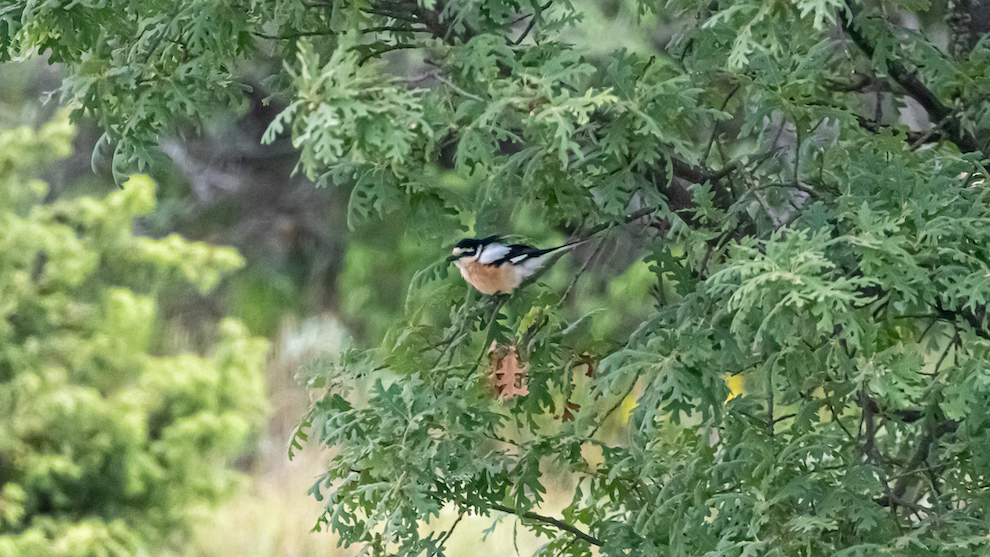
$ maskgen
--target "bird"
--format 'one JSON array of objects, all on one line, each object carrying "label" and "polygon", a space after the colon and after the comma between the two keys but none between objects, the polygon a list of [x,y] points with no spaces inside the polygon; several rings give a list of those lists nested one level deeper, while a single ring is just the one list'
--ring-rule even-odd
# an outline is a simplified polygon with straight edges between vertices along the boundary
[{"label": "bird", "polygon": [[556,252],[574,247],[586,241],[585,239],[574,241],[552,248],[540,249],[524,244],[503,244],[500,236],[490,236],[483,238],[466,238],[456,244],[448,261],[455,263],[464,279],[477,290],[486,295],[509,294],[547,262],[548,256]]}]

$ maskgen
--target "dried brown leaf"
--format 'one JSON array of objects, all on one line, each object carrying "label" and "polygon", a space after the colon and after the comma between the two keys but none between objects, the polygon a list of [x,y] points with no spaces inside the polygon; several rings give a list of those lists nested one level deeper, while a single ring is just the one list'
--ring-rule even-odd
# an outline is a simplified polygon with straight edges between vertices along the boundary
[{"label": "dried brown leaf", "polygon": [[498,400],[503,401],[528,394],[527,377],[528,366],[521,361],[515,346],[507,346],[499,345],[493,342],[489,352],[489,376]]}]

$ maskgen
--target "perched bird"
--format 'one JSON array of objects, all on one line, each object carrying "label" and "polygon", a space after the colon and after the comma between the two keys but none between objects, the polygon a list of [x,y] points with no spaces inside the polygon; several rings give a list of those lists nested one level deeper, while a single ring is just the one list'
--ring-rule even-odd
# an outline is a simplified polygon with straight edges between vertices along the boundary
[{"label": "perched bird", "polygon": [[453,249],[452,255],[447,261],[454,261],[464,279],[475,288],[484,294],[510,293],[544,264],[551,253],[577,246],[587,240],[580,240],[552,248],[539,249],[523,244],[502,244],[499,236],[490,236],[485,238],[461,240]]}]

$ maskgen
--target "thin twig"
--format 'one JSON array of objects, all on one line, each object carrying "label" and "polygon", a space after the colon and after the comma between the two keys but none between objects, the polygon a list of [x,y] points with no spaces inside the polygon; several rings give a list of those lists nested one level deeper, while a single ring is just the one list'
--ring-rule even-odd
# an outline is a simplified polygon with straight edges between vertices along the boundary
[{"label": "thin twig", "polygon": [[776,417],[774,420],[774,425],[788,419],[794,418],[798,415],[795,413],[791,413]]},{"label": "thin twig", "polygon": [[[800,183],[773,183],[754,186],[750,191],[756,191],[773,188],[785,188],[796,189],[817,199],[821,199],[821,195],[814,189],[799,182]],[[744,198],[746,194],[745,194],[740,199]]]},{"label": "thin twig", "polygon": [[[981,152],[982,147],[975,137],[963,128],[957,115],[936,96],[917,76],[917,72],[911,71],[894,57],[886,60],[887,74],[904,89],[906,93],[919,103],[930,116],[931,120],[940,121],[948,117],[944,129],[950,140],[957,145],[962,152]],[[840,16],[841,27],[852,40],[864,53],[869,60],[874,59],[875,46],[865,34],[861,32],[856,23],[843,16]],[[856,16],[851,4],[847,3],[847,8],[855,20]]]},{"label": "thin twig", "polygon": [[[712,134],[706,147],[704,154],[700,160],[704,162],[708,160],[709,155],[719,130],[719,123],[717,120],[714,122]],[[724,112],[731,99],[741,88],[742,84],[740,82],[726,97],[723,102],[719,111]]]},{"label": "thin twig", "polygon": [[824,397],[824,400],[830,411],[835,421],[844,432],[845,432],[849,439],[855,441],[856,437],[852,434],[850,430],[846,428],[836,410],[832,401],[828,397]]},{"label": "thin twig", "polygon": [[941,129],[952,115],[946,115],[934,126],[926,132],[918,137],[909,145],[909,149],[916,150],[924,144],[935,134],[941,131]]},{"label": "thin twig", "polygon": [[398,13],[385,10],[370,8],[365,9],[365,11],[370,14],[393,19],[406,21],[414,23],[423,23],[417,18],[405,13]]},{"label": "thin twig", "polygon": [[870,76],[864,75],[860,75],[856,81],[844,82],[832,79],[827,79],[825,80],[830,90],[837,92],[860,92],[866,89],[870,86],[874,85],[874,81]]},{"label": "thin twig", "polygon": [[774,436],[774,428],[775,424],[774,415],[774,392],[773,375],[774,377],[773,369],[776,362],[768,367],[767,395],[768,407],[768,416],[767,420],[768,436],[772,439]]},{"label": "thin twig", "polygon": [[[894,494],[891,490],[885,469],[881,458],[876,448],[876,433],[873,409],[867,389],[866,380],[862,384],[859,396],[862,410],[862,422],[866,438],[862,449],[868,462],[873,462],[881,481],[885,495],[888,501],[893,500]],[[891,505],[889,509],[892,518],[900,529],[895,506]]]},{"label": "thin twig", "polygon": [[532,30],[543,11],[549,8],[552,3],[552,0],[547,2],[544,6],[540,7],[539,10],[534,13],[532,18],[524,31],[516,40],[511,42],[510,45],[516,46],[520,44],[528,35]]},{"label": "thin twig", "polygon": [[412,27],[398,27],[386,25],[384,26],[380,26],[364,28],[363,27],[362,32],[369,33],[384,33],[386,32],[395,34],[397,33],[426,32],[426,29],[416,29]]},{"label": "thin twig", "polygon": [[[494,325],[498,319],[499,314],[502,308],[508,300],[508,295],[504,294],[497,294],[488,301],[490,304],[494,299],[495,305],[491,318],[486,329],[485,341],[487,342],[489,336],[491,335]],[[490,345],[484,344],[481,348],[481,352],[476,361],[480,363],[489,352]]]},{"label": "thin twig", "polygon": [[598,243],[595,249],[585,262],[582,267],[574,276],[567,289],[565,290],[560,299],[560,304],[562,304],[568,297],[580,277],[585,273],[592,263],[599,255],[604,245],[607,238],[603,237]]},{"label": "thin twig", "polygon": [[364,55],[358,60],[357,65],[361,66],[373,57],[379,57],[388,52],[404,49],[409,49],[420,48],[422,45],[407,43],[397,43],[392,45],[388,45],[382,49],[370,52]]},{"label": "thin twig", "polygon": [[462,510],[448,531],[439,540],[437,546],[438,548],[442,548],[453,533],[455,529],[459,523],[463,518],[465,514]]},{"label": "thin twig", "polygon": [[937,375],[940,368],[942,364],[946,358],[949,352],[952,348],[956,347],[958,352],[958,347],[961,342],[961,337],[960,337],[958,328],[957,326],[953,338],[949,342],[935,366],[933,371],[933,375]]},{"label": "thin twig", "polygon": [[169,28],[174,24],[179,14],[179,5],[176,4],[168,24],[163,28],[161,28],[161,32],[157,34],[152,44],[144,61],[145,66],[149,65],[152,57],[167,33]]},{"label": "thin twig", "polygon": [[585,237],[588,238],[613,227],[631,223],[639,219],[650,215],[660,210],[662,207],[645,207],[628,214],[621,220],[604,223],[596,226],[586,232]]},{"label": "thin twig", "polygon": [[468,98],[484,103],[485,101],[482,97],[468,92],[464,90],[452,82],[439,74],[435,76],[437,80],[445,84],[450,87],[456,92]]},{"label": "thin twig", "polygon": [[260,38],[272,40],[291,40],[311,36],[325,36],[334,34],[334,31],[303,31],[282,35],[274,35],[261,32],[253,32],[251,33]]},{"label": "thin twig", "polygon": [[623,394],[604,415],[600,418],[595,426],[587,436],[588,439],[592,439],[600,428],[607,420],[619,407],[623,402],[631,393],[639,380],[640,375],[638,373],[631,382],[629,386]]}]

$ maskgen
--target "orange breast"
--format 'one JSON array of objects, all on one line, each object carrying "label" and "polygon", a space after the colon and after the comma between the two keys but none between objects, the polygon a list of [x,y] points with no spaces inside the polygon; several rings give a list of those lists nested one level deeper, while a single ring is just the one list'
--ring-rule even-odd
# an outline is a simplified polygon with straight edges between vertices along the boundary
[{"label": "orange breast", "polygon": [[512,265],[506,264],[496,267],[479,264],[478,262],[469,260],[458,260],[457,265],[464,279],[482,293],[492,295],[500,292],[509,293],[521,284],[521,276]]}]

